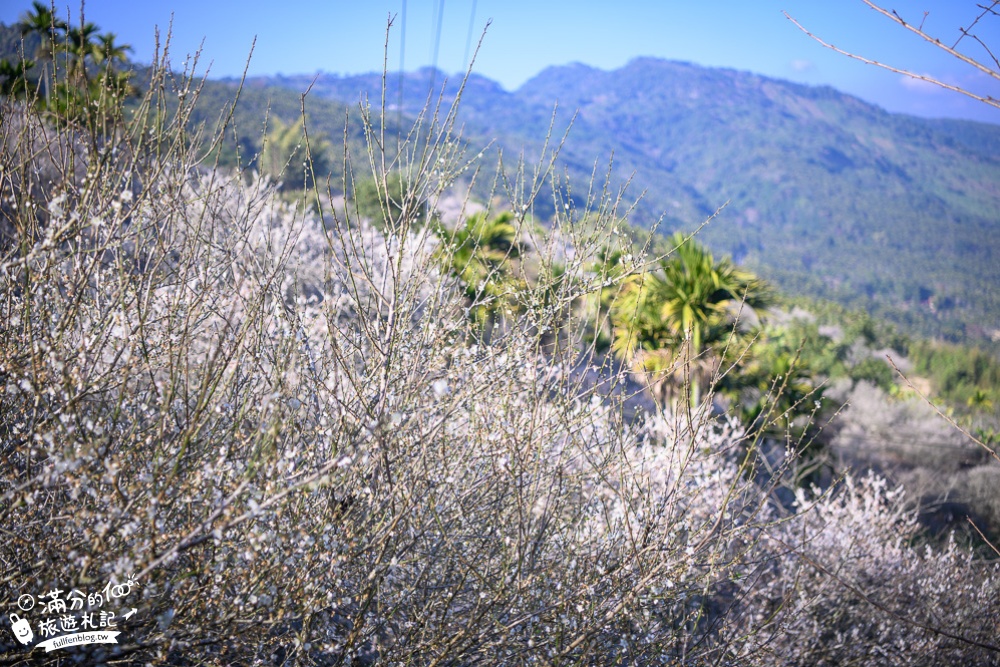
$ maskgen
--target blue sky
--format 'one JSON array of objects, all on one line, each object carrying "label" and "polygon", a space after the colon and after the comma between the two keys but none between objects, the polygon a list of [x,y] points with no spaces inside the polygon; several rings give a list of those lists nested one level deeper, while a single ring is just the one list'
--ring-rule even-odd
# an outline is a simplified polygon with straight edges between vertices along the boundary
[{"label": "blue sky", "polygon": [[[1000,123],[1000,112],[983,104],[838,55],[810,39],[781,14],[785,10],[813,32],[836,46],[959,85],[1000,95],[1000,86],[871,10],[858,0],[716,0],[710,3],[691,0],[548,1],[542,0],[283,0],[174,0],[142,4],[132,0],[87,0],[84,17],[134,47],[133,59],[149,63],[154,53],[157,26],[162,40],[172,22],[173,65],[182,66],[185,54],[201,51],[198,71],[217,77],[241,75],[255,36],[256,42],[249,74],[333,72],[346,74],[382,70],[388,16],[395,16],[388,47],[389,68],[411,70],[434,63],[449,73],[464,70],[471,36],[473,50],[487,20],[492,20],[473,70],[513,90],[547,66],[581,62],[604,69],[618,68],[637,56],[654,56],[749,71],[808,84],[828,84],[891,110],[926,116],[964,117]],[[892,0],[888,6],[918,24],[927,10],[925,28],[951,44],[978,13],[974,0]],[[0,5],[0,21],[12,24],[31,3],[5,0]],[[1000,17],[981,24],[977,35],[990,45],[1000,45]],[[81,4],[57,0],[57,10],[78,20]],[[988,59],[985,50],[966,39],[969,54]]]}]

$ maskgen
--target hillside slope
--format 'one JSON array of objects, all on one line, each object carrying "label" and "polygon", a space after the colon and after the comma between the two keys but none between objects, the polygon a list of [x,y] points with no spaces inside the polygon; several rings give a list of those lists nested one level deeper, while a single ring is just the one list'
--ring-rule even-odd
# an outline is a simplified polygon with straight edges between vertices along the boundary
[{"label": "hillside slope", "polygon": [[[998,335],[1000,315],[1000,156],[1000,127],[964,121],[928,120],[890,113],[828,87],[815,88],[731,70],[715,69],[642,57],[611,73],[577,64],[546,69],[513,93],[476,74],[468,81],[462,103],[462,119],[470,136],[493,140],[510,154],[538,155],[555,113],[554,132],[560,136],[576,113],[562,156],[562,166],[577,183],[589,179],[595,168],[614,156],[614,181],[621,184],[631,175],[633,196],[645,193],[631,222],[648,227],[663,216],[662,230],[693,229],[718,207],[729,202],[721,217],[702,231],[706,243],[761,272],[787,291],[832,299],[884,315],[916,333],[976,342]],[[349,77],[319,76],[312,90],[315,95],[356,103],[363,94],[380,99],[381,74]],[[402,78],[403,113],[417,114],[428,99],[431,84],[440,89],[446,76],[424,69]],[[303,91],[314,77],[271,77],[267,83]],[[388,79],[387,104],[395,109],[400,81],[395,75]],[[451,94],[457,88],[456,76],[446,86]]]}]

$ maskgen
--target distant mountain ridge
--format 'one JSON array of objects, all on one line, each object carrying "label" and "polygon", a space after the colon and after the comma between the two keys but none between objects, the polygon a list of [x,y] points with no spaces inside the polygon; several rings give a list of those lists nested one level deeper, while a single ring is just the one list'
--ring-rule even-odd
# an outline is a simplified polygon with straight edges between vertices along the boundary
[{"label": "distant mountain ridge", "polygon": [[[616,70],[604,71],[580,64],[549,67],[513,92],[475,73],[466,83],[460,117],[468,135],[494,141],[508,152],[537,155],[555,114],[555,134],[560,135],[576,112],[560,164],[577,183],[589,179],[595,166],[613,157],[616,184],[633,175],[633,193],[646,192],[630,222],[648,227],[663,216],[662,230],[692,229],[728,200],[724,213],[703,231],[702,241],[776,281],[785,291],[829,298],[887,316],[916,333],[976,341],[1000,334],[1000,126],[958,120],[931,120],[890,113],[829,87],[810,87],[745,72],[641,57]],[[278,85],[301,91],[313,83],[312,94],[352,103],[366,93],[374,106],[381,100],[382,74],[351,76],[285,76],[251,80],[252,85]],[[402,76],[402,112],[416,115],[429,99],[430,86],[442,87],[445,74],[425,69]],[[395,110],[400,94],[400,76],[387,76],[386,107]],[[453,95],[462,77],[449,77],[446,90]]]},{"label": "distant mountain ridge", "polygon": [[[703,241],[776,282],[786,292],[832,299],[888,317],[913,333],[974,342],[1000,341],[1000,126],[957,120],[930,120],[891,113],[828,87],[812,87],[729,69],[714,69],[681,62],[639,57],[614,72],[577,64],[547,68],[513,92],[476,73],[467,79],[459,118],[472,145],[492,142],[507,154],[537,160],[550,129],[557,142],[575,115],[559,164],[581,193],[595,171],[599,177],[613,155],[612,187],[622,186],[631,176],[630,194],[642,197],[629,222],[648,228],[660,219],[662,232],[694,229],[722,204],[730,202],[719,218],[700,232]],[[382,73],[342,77],[328,74],[249,78],[236,113],[238,135],[246,139],[244,156],[257,151],[266,114],[290,121],[299,114],[301,92],[312,86],[309,108],[312,126],[335,140],[343,135],[344,121],[364,95],[375,108],[381,104]],[[407,125],[443,87],[453,96],[463,78],[428,69],[386,76],[387,125]],[[235,81],[208,81],[196,117],[211,124],[235,91]],[[0,53],[14,58],[21,42],[17,28],[0,25]],[[363,154],[363,136],[352,126],[348,143]]]}]

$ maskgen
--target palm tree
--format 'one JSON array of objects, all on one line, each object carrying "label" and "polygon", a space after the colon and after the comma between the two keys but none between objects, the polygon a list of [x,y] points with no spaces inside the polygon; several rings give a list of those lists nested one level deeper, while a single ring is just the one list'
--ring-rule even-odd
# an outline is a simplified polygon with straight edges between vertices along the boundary
[{"label": "palm tree", "polygon": [[41,40],[35,56],[42,68],[42,77],[46,103],[50,100],[51,90],[54,79],[54,74],[51,70],[55,64],[55,53],[59,38],[59,34],[67,29],[66,24],[55,15],[51,8],[38,0],[32,2],[33,9],[23,14],[20,21],[21,35],[38,34]]},{"label": "palm tree", "polygon": [[989,394],[984,389],[976,388],[966,401],[967,406],[976,410],[981,410],[986,411],[992,409],[993,405],[993,402]]},{"label": "palm tree", "polygon": [[103,95],[108,95],[117,102],[136,93],[136,88],[131,84],[131,72],[116,72],[114,66],[116,62],[123,64],[127,63],[127,53],[133,50],[129,44],[116,44],[116,34],[108,32],[99,36],[98,41],[94,46],[94,60],[101,68],[100,82],[101,92],[99,96],[103,99]]},{"label": "palm tree", "polygon": [[752,274],[737,267],[727,258],[717,261],[705,247],[676,233],[670,240],[676,249],[660,262],[660,271],[637,274],[628,280],[612,307],[612,323],[614,327],[613,351],[649,379],[651,388],[663,404],[669,402],[677,387],[674,377],[679,368],[686,366],[691,387],[691,403],[698,404],[700,388],[709,384],[725,346],[735,328],[740,308],[760,309],[769,305],[770,299],[767,286]]},{"label": "palm tree", "polygon": [[88,82],[87,71],[87,58],[97,60],[101,55],[98,44],[94,39],[98,32],[99,27],[93,23],[87,22],[80,26],[68,29],[66,33],[69,59],[68,70],[68,79],[81,88],[85,88]]},{"label": "palm tree", "polygon": [[305,119],[301,117],[295,122],[287,125],[277,118],[270,119],[270,129],[266,135],[258,161],[258,171],[276,180],[281,180],[281,191],[298,190],[308,190],[313,187],[313,174],[323,177],[330,173],[331,167],[328,156],[331,147],[324,137],[310,135],[310,151],[306,151],[305,134]]},{"label": "palm tree", "polygon": [[21,96],[27,96],[30,89],[26,73],[36,64],[32,61],[23,59],[12,63],[6,59],[0,59],[0,91],[0,95],[16,97]]},{"label": "palm tree", "polygon": [[95,46],[94,51],[95,62],[99,65],[103,65],[106,71],[112,72],[115,61],[122,64],[127,63],[127,54],[133,50],[132,46],[127,44],[116,44],[116,33],[110,32],[98,36],[98,42]]},{"label": "palm tree", "polygon": [[448,271],[462,282],[470,307],[470,318],[482,325],[488,324],[498,311],[513,304],[512,296],[520,284],[511,273],[509,263],[520,256],[520,247],[517,242],[517,231],[513,223],[514,215],[508,211],[489,219],[485,213],[478,213],[469,217],[454,230],[438,227],[437,232],[443,243],[438,255],[439,259]]}]

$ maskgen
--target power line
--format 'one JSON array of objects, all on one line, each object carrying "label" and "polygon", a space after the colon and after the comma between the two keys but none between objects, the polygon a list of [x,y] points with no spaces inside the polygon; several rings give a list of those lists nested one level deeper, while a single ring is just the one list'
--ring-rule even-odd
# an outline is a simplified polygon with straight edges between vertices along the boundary
[{"label": "power line", "polygon": [[402,0],[401,23],[400,48],[400,60],[398,82],[397,111],[397,145],[401,139],[402,125],[402,113],[404,94],[404,76],[405,46],[406,22],[406,0]]},{"label": "power line", "polygon": [[436,79],[439,51],[442,29],[444,5],[444,0],[440,0],[438,6],[436,32],[435,36],[433,54],[432,74],[430,88],[431,95],[433,93]]},{"label": "power line", "polygon": [[473,0],[468,29],[467,34],[467,38],[463,63],[467,68],[469,64],[469,55],[471,47],[472,34],[474,26],[476,11],[477,0]]}]

